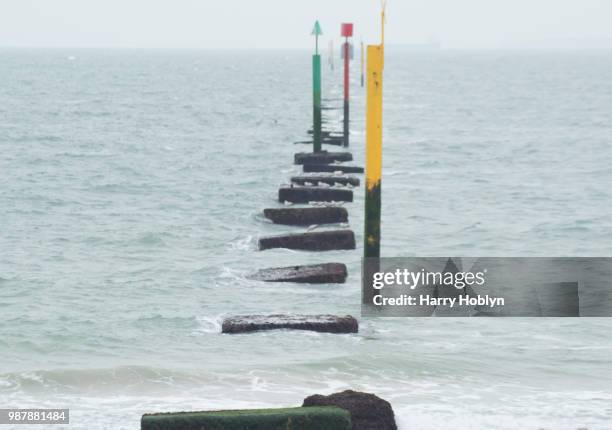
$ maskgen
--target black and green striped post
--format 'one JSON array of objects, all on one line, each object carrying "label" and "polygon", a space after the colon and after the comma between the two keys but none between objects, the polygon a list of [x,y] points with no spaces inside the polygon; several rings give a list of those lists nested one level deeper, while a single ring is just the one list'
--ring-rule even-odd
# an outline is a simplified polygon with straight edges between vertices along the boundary
[{"label": "black and green striped post", "polygon": [[315,36],[315,52],[312,63],[313,67],[313,152],[319,152],[323,149],[321,147],[322,137],[322,120],[321,97],[321,58],[318,51],[318,37],[323,34],[319,23],[317,19],[311,34]]}]

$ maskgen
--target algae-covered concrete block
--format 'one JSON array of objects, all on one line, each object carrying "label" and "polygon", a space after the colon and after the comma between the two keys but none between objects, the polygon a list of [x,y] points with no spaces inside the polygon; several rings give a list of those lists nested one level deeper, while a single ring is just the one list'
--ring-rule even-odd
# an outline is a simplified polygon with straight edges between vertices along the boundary
[{"label": "algae-covered concrete block", "polygon": [[319,202],[353,202],[353,191],[349,189],[337,188],[330,188],[298,186],[296,187],[284,187],[279,189],[278,196],[279,202],[306,203],[318,201]]},{"label": "algae-covered concrete block", "polygon": [[311,232],[265,237],[259,239],[259,249],[264,250],[276,248],[282,248],[298,250],[316,251],[345,250],[355,249],[356,245],[355,236],[353,230],[329,230],[331,231]]},{"label": "algae-covered concrete block", "polygon": [[303,164],[303,172],[331,172],[354,173],[363,173],[365,168],[357,166],[349,166],[334,164],[312,163]]},{"label": "algae-covered concrete block", "polygon": [[328,207],[290,208],[272,208],[264,209],[264,216],[276,224],[291,225],[303,225],[308,226],[316,224],[344,223],[348,222],[348,211],[342,207],[332,206]]},{"label": "algae-covered concrete block", "polygon": [[360,182],[359,178],[353,176],[335,175],[305,175],[303,176],[293,176],[290,180],[294,183],[300,185],[306,185],[311,184],[315,185],[322,184],[334,185],[337,184],[344,185],[359,186]]},{"label": "algae-covered concrete block", "polygon": [[341,263],[327,263],[321,264],[262,269],[249,277],[250,279],[267,282],[286,282],[315,284],[330,283],[344,283],[347,276],[347,266]]},{"label": "algae-covered concrete block", "polygon": [[347,152],[334,152],[320,151],[322,152],[306,153],[296,153],[294,156],[294,160],[295,164],[328,164],[338,162],[352,161],[353,157],[351,153]]},{"label": "algae-covered concrete block", "polygon": [[326,315],[245,315],[243,316],[234,316],[225,319],[222,324],[222,333],[234,334],[255,332],[265,330],[290,329],[295,330],[305,330],[326,333],[334,333],[339,334],[354,333],[358,333],[358,321],[353,317],[349,315],[344,316]]},{"label": "algae-covered concrete block", "polygon": [[337,407],[320,407],[304,408],[297,408],[215,411],[144,414],[141,420],[141,430],[347,430],[351,429],[350,415],[347,411]]}]

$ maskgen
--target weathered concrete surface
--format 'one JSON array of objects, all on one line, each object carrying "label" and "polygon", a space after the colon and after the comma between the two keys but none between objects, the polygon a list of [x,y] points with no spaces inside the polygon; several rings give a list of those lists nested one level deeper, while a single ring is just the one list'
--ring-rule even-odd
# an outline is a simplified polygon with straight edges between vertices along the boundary
[{"label": "weathered concrete surface", "polygon": [[397,430],[394,414],[390,403],[373,394],[358,392],[348,390],[343,392],[333,394],[328,396],[318,395],[309,396],[303,401],[303,407],[337,406],[350,412],[353,430]]},{"label": "weathered concrete surface", "polygon": [[312,172],[331,172],[354,173],[364,173],[364,168],[356,166],[349,166],[334,164],[312,163],[308,163],[303,165],[303,172],[307,173]]},{"label": "weathered concrete surface", "polygon": [[263,269],[248,277],[251,279],[266,282],[287,282],[317,284],[330,283],[344,283],[347,276],[347,269],[346,265],[339,263],[327,263],[322,264]]},{"label": "weathered concrete surface", "polygon": [[359,178],[351,176],[327,175],[314,175],[310,176],[297,176],[291,177],[291,182],[301,185],[312,184],[316,185],[322,183],[332,185],[337,184],[346,185],[359,186],[360,182]]},{"label": "weathered concrete surface", "polygon": [[315,201],[322,202],[353,202],[353,191],[349,189],[336,188],[308,187],[296,186],[294,187],[284,187],[279,189],[278,196],[279,202],[306,203]]},{"label": "weathered concrete surface", "polygon": [[346,410],[335,407],[317,407],[313,408],[254,409],[248,410],[202,411],[170,413],[145,414],[141,417],[141,430],[282,430],[351,430],[350,415]]},{"label": "weathered concrete surface", "polygon": [[355,249],[356,246],[354,232],[351,230],[330,230],[332,231],[312,232],[266,237],[259,239],[259,249],[262,250],[277,248],[284,248],[298,250],[319,251]]},{"label": "weathered concrete surface", "polygon": [[358,322],[353,316],[315,315],[248,315],[246,316],[237,316],[226,318],[222,324],[222,333],[234,334],[241,333],[246,333],[265,330],[285,329],[302,330],[306,330],[318,332],[343,334],[344,333],[358,333]]},{"label": "weathered concrete surface", "polygon": [[274,208],[264,209],[264,216],[276,224],[291,225],[301,225],[308,226],[318,224],[322,224],[341,223],[348,222],[348,212],[344,207],[329,207],[290,208]]},{"label": "weathered concrete surface", "polygon": [[307,153],[296,153],[294,156],[294,163],[299,165],[302,164],[328,164],[338,162],[352,161],[353,157],[351,153],[347,152],[334,152],[322,151],[314,153],[313,152]]}]

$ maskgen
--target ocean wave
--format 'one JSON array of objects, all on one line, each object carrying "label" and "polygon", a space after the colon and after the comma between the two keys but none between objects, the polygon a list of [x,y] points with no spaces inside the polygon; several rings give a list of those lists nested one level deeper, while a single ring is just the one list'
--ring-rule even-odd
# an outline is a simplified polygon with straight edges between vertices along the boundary
[{"label": "ocean wave", "polygon": [[124,390],[140,392],[146,392],[146,390],[165,385],[195,385],[206,381],[208,377],[206,373],[199,373],[147,366],[119,366],[110,368],[39,370],[9,373],[0,375],[0,393],[5,390],[31,394],[43,392],[51,392],[60,391],[65,393],[88,392],[102,394],[109,391],[113,391],[120,387]]},{"label": "ocean wave", "polygon": [[217,334],[221,333],[221,327],[223,318],[223,314],[213,317],[205,316],[200,316],[196,317],[196,320],[200,326],[192,333],[197,334]]},{"label": "ocean wave", "polygon": [[244,251],[249,250],[256,250],[256,238],[252,235],[248,235],[248,236],[235,239],[228,244],[229,248],[233,250],[240,250]]},{"label": "ocean wave", "polygon": [[147,232],[149,233],[145,233],[138,237],[137,242],[138,243],[145,245],[159,245],[164,244],[164,240],[163,240],[162,236],[164,236],[164,233],[159,233]]}]

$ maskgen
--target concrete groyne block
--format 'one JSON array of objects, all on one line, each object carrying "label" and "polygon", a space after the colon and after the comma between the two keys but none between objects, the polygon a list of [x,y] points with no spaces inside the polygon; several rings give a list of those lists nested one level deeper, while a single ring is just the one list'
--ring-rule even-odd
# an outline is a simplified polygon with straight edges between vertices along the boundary
[{"label": "concrete groyne block", "polygon": [[389,402],[373,394],[346,390],[346,391],[325,396],[323,395],[315,395],[307,397],[303,403],[304,407],[336,406],[346,410],[351,414],[352,430],[397,430],[397,426],[395,420],[393,410]]},{"label": "concrete groyne block", "polygon": [[356,166],[349,166],[334,164],[308,163],[303,165],[303,172],[307,173],[326,172],[354,173],[364,173],[364,168]]},{"label": "concrete groyne block", "polygon": [[354,232],[351,230],[332,230],[320,232],[310,232],[266,237],[259,239],[259,249],[264,250],[276,248],[284,248],[296,250],[318,251],[341,250],[346,250],[355,249],[356,245]]},{"label": "concrete groyne block", "polygon": [[143,415],[141,421],[141,430],[288,430],[351,430],[350,414],[345,410],[334,406],[330,407],[267,409],[239,410],[188,412],[147,414]]},{"label": "concrete groyne block", "polygon": [[330,283],[344,283],[347,276],[347,269],[346,265],[339,263],[327,263],[321,264],[263,269],[252,275],[248,278],[255,280],[267,282],[286,282],[315,284]]},{"label": "concrete groyne block", "polygon": [[332,333],[341,334],[358,332],[358,321],[353,317],[349,315],[345,316],[325,315],[247,315],[245,316],[234,316],[225,319],[222,324],[222,333],[233,334],[282,329],[305,330],[326,333]]},{"label": "concrete groyne block", "polygon": [[359,178],[352,176],[328,175],[313,175],[311,176],[295,176],[290,178],[291,182],[299,185],[303,185],[310,184],[317,185],[322,183],[330,185],[338,184],[343,185],[359,186],[360,182]]},{"label": "concrete groyne block", "polygon": [[308,226],[317,224],[343,223],[348,222],[348,211],[342,207],[329,206],[329,207],[290,208],[272,208],[264,209],[263,213],[266,218],[271,220],[275,224]]},{"label": "concrete groyne block", "polygon": [[278,196],[279,202],[303,203],[307,203],[315,201],[322,202],[353,202],[353,191],[349,189],[335,188],[311,187],[299,187],[284,187],[279,189]]},{"label": "concrete groyne block", "polygon": [[341,162],[352,161],[354,156],[349,152],[336,152],[320,151],[322,152],[298,153],[294,154],[294,163],[299,165],[302,164],[328,164],[336,162]]},{"label": "concrete groyne block", "polygon": [[[321,141],[323,145],[324,144],[339,146],[342,146],[344,143],[344,139],[341,137],[323,137]],[[310,140],[306,140],[302,141],[297,141],[293,143],[295,144],[308,144],[312,145],[314,141]]]}]

